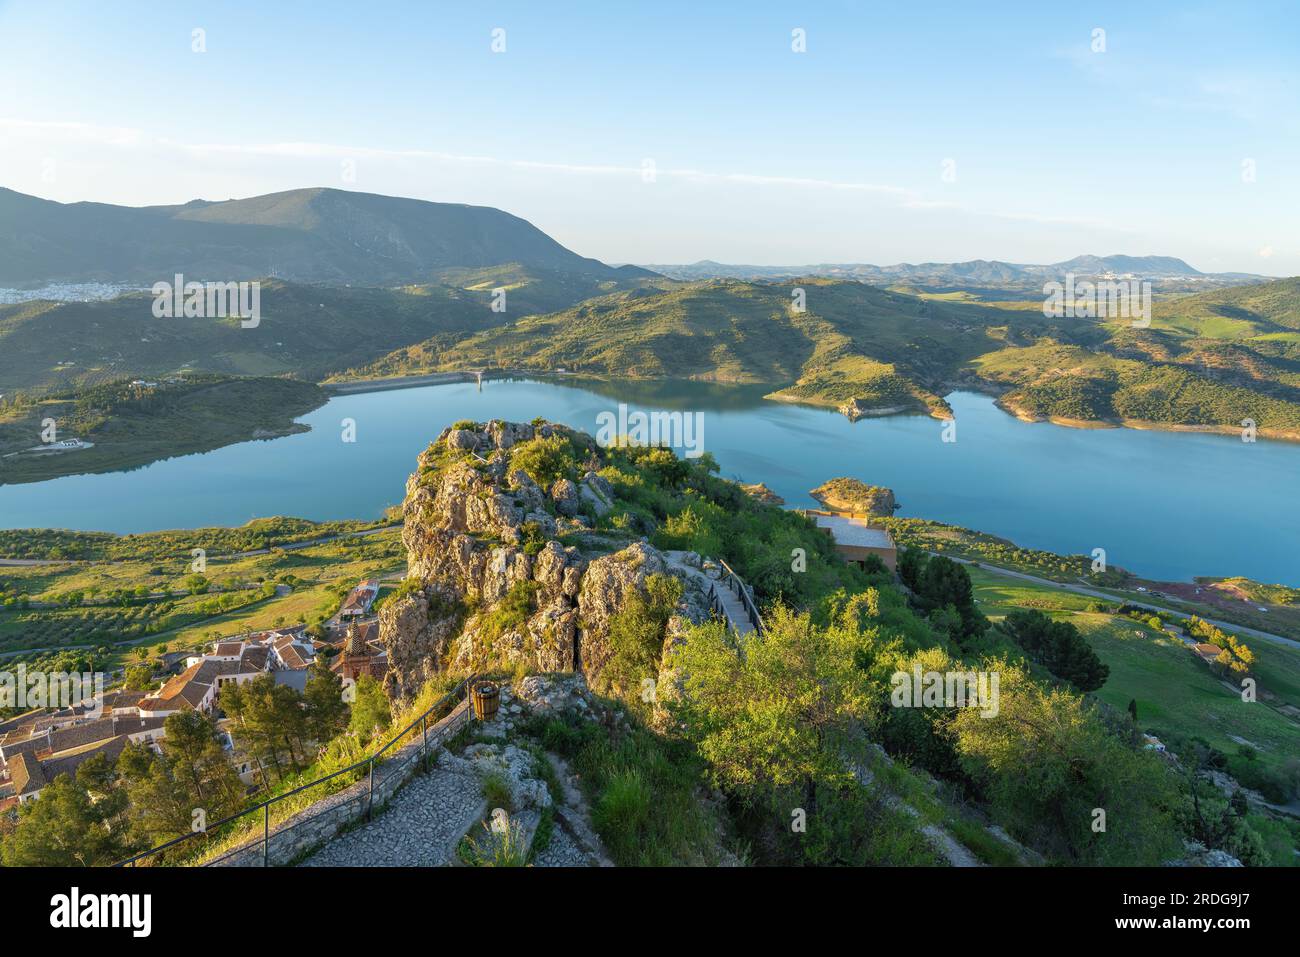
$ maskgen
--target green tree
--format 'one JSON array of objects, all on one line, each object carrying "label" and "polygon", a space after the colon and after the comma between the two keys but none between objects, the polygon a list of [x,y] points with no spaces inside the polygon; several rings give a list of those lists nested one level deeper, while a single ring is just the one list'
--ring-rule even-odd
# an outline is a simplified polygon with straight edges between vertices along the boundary
[{"label": "green tree", "polygon": [[739,638],[718,621],[697,626],[673,652],[671,665],[684,675],[684,695],[672,707],[710,766],[714,782],[750,801],[761,798],[775,788],[795,787],[811,815],[819,783],[838,788],[852,780],[844,755],[853,727],[873,714],[878,706],[869,678],[857,664],[870,640],[856,625],[857,607],[826,629],[814,625],[809,616],[777,605],[768,613],[765,631]]},{"label": "green tree", "polygon": [[37,798],[20,806],[17,824],[0,849],[5,867],[43,866],[60,867],[109,865],[123,858],[126,846],[121,834],[110,827],[109,822],[119,809],[113,804],[105,805],[94,801],[85,787],[66,774],[61,774],[43,790]]},{"label": "green tree", "polygon": [[363,674],[358,677],[355,687],[355,696],[352,703],[349,727],[360,739],[367,741],[371,739],[377,730],[387,727],[391,719],[391,712],[389,702],[381,684],[368,674]]},{"label": "green tree", "polygon": [[153,667],[147,664],[129,665],[125,671],[125,689],[131,691],[147,691],[153,687]]},{"label": "green tree", "polygon": [[279,780],[290,770],[300,769],[307,750],[307,714],[301,694],[287,685],[277,684],[271,674],[266,672],[243,684],[228,684],[222,688],[219,700],[221,708],[232,720],[233,735],[238,745],[265,768],[271,769]]},{"label": "green tree", "polygon": [[980,638],[988,628],[988,621],[978,609],[974,600],[973,588],[968,571],[960,564],[942,556],[933,556],[925,561],[915,588],[922,607],[928,610],[952,608],[961,618],[961,630],[958,642],[963,644]]},{"label": "green tree", "polygon": [[[1032,660],[1042,665],[1055,676],[1071,683],[1082,692],[1093,692],[1101,688],[1109,675],[1109,667],[1102,662],[1073,623],[1053,620],[1041,611],[1030,609],[1017,609],[1008,614],[1004,620],[1002,627]],[[1136,718],[1136,703],[1130,708]]]},{"label": "green tree", "polygon": [[1157,865],[1178,856],[1182,850],[1172,811],[1177,802],[1175,782],[1160,758],[1128,746],[1111,733],[1088,701],[1065,689],[1045,689],[1023,671],[1002,660],[984,664],[1000,675],[997,715],[987,716],[976,709],[956,709],[951,725],[963,767],[992,804],[994,817],[1014,834],[1063,864]]},{"label": "green tree", "polygon": [[243,800],[244,786],[227,758],[214,722],[201,712],[187,711],[168,717],[164,723],[165,733],[161,754],[142,744],[128,746],[117,762],[129,795],[134,830],[144,844],[155,845],[190,832],[196,820],[214,822],[238,809]]},{"label": "green tree", "polygon": [[349,708],[343,697],[343,690],[341,678],[330,670],[325,655],[316,656],[308,672],[304,693],[309,735],[318,743],[328,742],[348,726],[349,718]]},{"label": "green tree", "polygon": [[682,582],[674,576],[651,575],[646,578],[646,595],[636,592],[629,596],[621,610],[611,617],[609,627],[610,659],[599,675],[599,682],[617,695],[635,706],[640,704],[640,692],[644,679],[657,679],[667,623],[674,612],[683,592]]}]

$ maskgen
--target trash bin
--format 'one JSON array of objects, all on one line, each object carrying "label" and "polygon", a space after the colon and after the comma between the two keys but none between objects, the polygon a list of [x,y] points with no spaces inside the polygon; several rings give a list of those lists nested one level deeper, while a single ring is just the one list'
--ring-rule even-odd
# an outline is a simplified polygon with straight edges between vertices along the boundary
[{"label": "trash bin", "polygon": [[498,710],[500,695],[498,686],[492,682],[480,682],[474,685],[472,692],[472,704],[475,716],[480,721],[493,719]]}]

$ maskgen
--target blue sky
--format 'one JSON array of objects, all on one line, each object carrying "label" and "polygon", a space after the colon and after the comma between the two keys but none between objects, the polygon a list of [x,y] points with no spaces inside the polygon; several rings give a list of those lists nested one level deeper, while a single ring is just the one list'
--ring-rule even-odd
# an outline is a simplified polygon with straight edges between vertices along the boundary
[{"label": "blue sky", "polygon": [[[721,261],[781,264],[986,259],[1049,262],[1084,253],[1177,254],[1203,270],[1300,274],[1300,17],[1289,3],[996,4],[891,3],[645,4],[30,2],[0,0],[0,185],[61,201],[94,200],[138,205],[233,197],[317,185],[495,206],[523,216],[578,252],[613,262]],[[793,29],[806,30],[807,53],[791,51]],[[505,29],[505,53],[491,52],[492,29]],[[203,29],[207,52],[192,51],[195,29]],[[1104,30],[1105,52],[1091,50],[1096,28]]]}]

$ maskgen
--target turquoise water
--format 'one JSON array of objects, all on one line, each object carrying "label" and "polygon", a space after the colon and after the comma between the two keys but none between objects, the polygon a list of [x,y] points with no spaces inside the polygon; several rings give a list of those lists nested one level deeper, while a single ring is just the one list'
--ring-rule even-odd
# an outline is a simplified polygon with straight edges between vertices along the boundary
[{"label": "turquoise water", "polygon": [[[626,401],[632,409],[678,409],[703,413],[703,447],[718,459],[724,476],[764,482],[793,505],[813,504],[806,492],[830,477],[846,475],[895,489],[903,516],[927,517],[999,534],[1027,546],[1074,554],[1105,547],[1108,561],[1151,577],[1185,581],[1195,575],[1237,575],[1300,586],[1300,513],[1294,504],[1300,476],[1300,445],[1274,442],[1243,443],[1237,437],[1124,430],[1082,430],[1021,422],[997,409],[988,397],[960,392],[948,397],[956,413],[956,443],[941,441],[943,423],[920,415],[849,422],[835,412],[763,401],[763,388],[710,386],[696,383],[602,383],[508,380],[444,385],[337,397],[303,419],[311,432],[171,459],[129,472],[67,477],[36,484],[0,487],[0,527],[59,527],[124,533],[208,525],[237,525],[253,518],[281,514],[317,519],[378,516],[384,507],[399,503],[417,455],[443,427],[461,418],[552,419],[595,434],[598,415]],[[356,420],[356,442],[340,439],[345,417]]]}]

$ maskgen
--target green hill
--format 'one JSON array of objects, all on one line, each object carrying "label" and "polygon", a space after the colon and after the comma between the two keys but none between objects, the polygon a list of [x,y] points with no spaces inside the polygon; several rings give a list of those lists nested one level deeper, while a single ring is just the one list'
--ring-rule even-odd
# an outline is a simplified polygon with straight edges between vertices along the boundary
[{"label": "green hill", "polygon": [[[329,397],[316,384],[285,378],[226,378],[200,375],[141,386],[122,380],[40,399],[0,404],[0,485],[37,481],[65,475],[114,471],[138,467],[163,458],[205,451],[256,438],[268,438],[303,430],[293,419],[322,405]],[[57,438],[89,441],[93,447],[55,453],[29,451],[41,445],[42,423],[52,418],[57,424]]]},{"label": "green hill", "polygon": [[[1300,308],[1300,281],[1292,279],[1158,302],[1150,328],[1134,328],[1129,321],[1044,318],[1039,306],[907,294],[855,282],[807,279],[780,283],[722,280],[626,291],[589,300],[571,308],[479,332],[461,341],[431,341],[380,360],[385,375],[483,366],[636,378],[679,378],[774,385],[770,398],[839,407],[851,402],[854,415],[910,410],[947,414],[941,396],[958,385],[995,392],[1007,408],[1024,417],[1086,422],[1148,422],[1173,427],[1239,430],[1243,419],[1252,419],[1263,435],[1300,436],[1300,332],[1290,332]],[[795,289],[805,290],[806,312],[791,308]],[[1225,337],[1222,321],[1242,324],[1232,337]]]},{"label": "green hill", "polygon": [[[778,386],[772,397],[835,406],[853,398],[922,410],[943,408],[938,393],[955,369],[998,344],[993,322],[1001,320],[1028,327],[1048,324],[1043,318],[957,303],[929,302],[860,283],[805,280],[778,284],[719,281],[682,285],[660,291],[645,289],[601,297],[551,315],[531,317],[425,353],[425,370],[491,365],[546,371],[561,368],[593,374],[646,378],[682,378]],[[798,288],[806,293],[806,311],[795,312],[791,295]]]},{"label": "green hill", "polygon": [[109,301],[61,303],[29,302],[0,308],[0,388],[43,391],[114,380],[124,376],[157,377],[182,369],[238,375],[292,375],[313,380],[370,361],[404,344],[445,332],[463,333],[487,327],[503,318],[489,310],[488,297],[437,285],[407,290],[307,286],[277,281],[262,282],[259,326],[243,329],[238,319],[156,318],[152,310],[153,297],[147,293],[125,295]]}]

